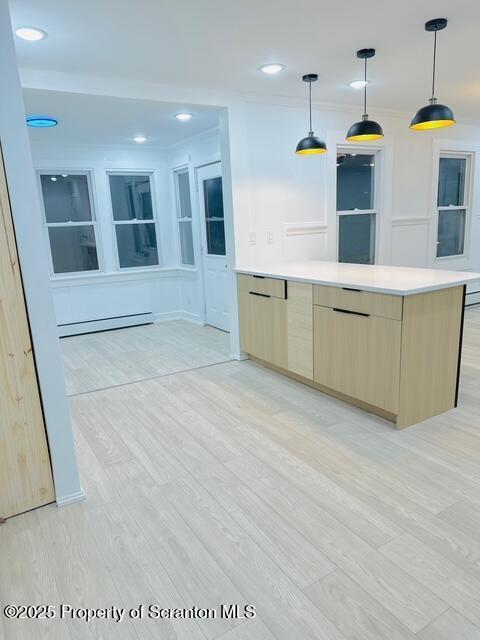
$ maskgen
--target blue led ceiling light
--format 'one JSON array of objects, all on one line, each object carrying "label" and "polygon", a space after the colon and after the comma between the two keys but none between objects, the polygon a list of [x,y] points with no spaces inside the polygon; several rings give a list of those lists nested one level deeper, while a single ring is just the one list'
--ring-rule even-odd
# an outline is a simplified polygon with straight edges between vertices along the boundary
[{"label": "blue led ceiling light", "polygon": [[26,123],[29,127],[40,128],[46,128],[53,127],[57,126],[58,122],[55,118],[48,116],[42,116],[36,115],[38,116],[28,116],[26,119]]}]

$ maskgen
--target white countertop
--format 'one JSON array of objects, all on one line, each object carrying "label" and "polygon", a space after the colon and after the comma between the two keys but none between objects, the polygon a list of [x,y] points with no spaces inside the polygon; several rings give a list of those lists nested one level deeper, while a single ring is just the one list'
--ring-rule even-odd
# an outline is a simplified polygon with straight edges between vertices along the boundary
[{"label": "white countertop", "polygon": [[356,288],[368,291],[405,296],[462,285],[474,281],[480,281],[480,273],[375,265],[366,265],[319,261],[306,261],[265,267],[247,267],[237,268],[235,272],[275,278],[279,278],[337,287],[343,287]]}]

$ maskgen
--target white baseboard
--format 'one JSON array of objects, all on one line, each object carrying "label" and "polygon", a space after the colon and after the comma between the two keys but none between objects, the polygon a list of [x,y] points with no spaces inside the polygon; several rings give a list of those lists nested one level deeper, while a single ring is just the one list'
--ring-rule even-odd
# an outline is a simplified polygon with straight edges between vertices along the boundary
[{"label": "white baseboard", "polygon": [[230,358],[234,360],[241,361],[243,361],[249,359],[249,357],[247,353],[243,352],[237,352],[239,353],[234,353],[230,354]]},{"label": "white baseboard", "polygon": [[191,322],[195,324],[203,326],[206,324],[204,320],[199,314],[195,314],[190,312],[181,312],[181,319]]},{"label": "white baseboard", "polygon": [[202,318],[199,314],[195,314],[190,312],[180,311],[175,311],[171,312],[156,313],[152,315],[154,315],[154,322],[157,323],[175,320],[185,320],[199,325],[203,325],[205,324]]},{"label": "white baseboard", "polygon": [[80,489],[79,491],[69,494],[62,496],[57,496],[56,501],[58,508],[62,507],[78,502],[84,501],[86,498],[86,494],[84,490]]},{"label": "white baseboard", "polygon": [[153,313],[154,321],[156,323],[164,322],[168,321],[181,319],[181,311],[171,311],[169,312],[159,312]]}]

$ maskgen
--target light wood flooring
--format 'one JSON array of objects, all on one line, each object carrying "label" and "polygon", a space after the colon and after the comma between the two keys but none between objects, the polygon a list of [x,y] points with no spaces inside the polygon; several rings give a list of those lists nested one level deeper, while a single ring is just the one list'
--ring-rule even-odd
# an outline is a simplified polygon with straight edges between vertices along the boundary
[{"label": "light wood flooring", "polygon": [[229,352],[229,334],[209,326],[202,326],[180,320],[176,320],[149,325],[61,338],[60,342],[63,356],[67,387],[67,393],[71,395],[116,386],[226,361],[230,359]]},{"label": "light wood flooring", "polygon": [[216,607],[221,603],[255,604],[258,615],[254,620],[167,621],[81,622],[22,622],[0,618],[0,637],[10,640],[36,639],[226,640],[480,640],[480,309],[467,311],[460,408],[398,433],[387,423],[247,361],[225,363],[71,398],[83,483],[89,500],[60,510],[52,505],[13,519],[0,528],[0,599],[2,603],[67,603],[79,607],[137,606],[154,602],[166,607]]}]

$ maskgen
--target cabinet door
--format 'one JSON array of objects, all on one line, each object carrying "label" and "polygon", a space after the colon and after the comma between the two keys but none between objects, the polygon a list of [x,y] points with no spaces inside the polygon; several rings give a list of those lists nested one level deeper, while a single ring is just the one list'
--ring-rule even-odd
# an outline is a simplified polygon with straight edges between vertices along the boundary
[{"label": "cabinet door", "polygon": [[25,304],[2,156],[0,152],[0,408],[0,517],[6,518],[51,502],[55,499],[49,456]]},{"label": "cabinet door", "polygon": [[286,300],[268,296],[249,291],[247,280],[239,278],[239,305],[241,344],[242,349],[249,354],[267,362],[286,369],[287,363],[287,325]]},{"label": "cabinet door", "polygon": [[398,412],[401,333],[401,322],[396,320],[341,311],[326,307],[314,306],[314,380],[324,386],[356,399],[394,414]]}]

